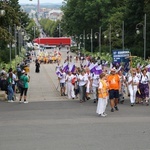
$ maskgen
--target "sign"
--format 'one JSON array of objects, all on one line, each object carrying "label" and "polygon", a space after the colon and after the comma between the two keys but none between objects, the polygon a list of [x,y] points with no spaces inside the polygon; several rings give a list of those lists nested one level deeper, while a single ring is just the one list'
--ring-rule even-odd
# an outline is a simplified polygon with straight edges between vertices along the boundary
[{"label": "sign", "polygon": [[116,63],[120,63],[125,62],[123,63],[128,62],[129,62],[129,58],[130,54],[129,50],[123,50],[125,51],[121,50],[113,50],[113,62]]}]

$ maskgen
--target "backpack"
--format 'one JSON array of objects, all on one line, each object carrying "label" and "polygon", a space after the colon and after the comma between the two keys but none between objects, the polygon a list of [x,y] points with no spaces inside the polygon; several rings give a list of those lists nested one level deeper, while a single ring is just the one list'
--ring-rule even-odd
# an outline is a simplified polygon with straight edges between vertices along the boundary
[{"label": "backpack", "polygon": [[3,79],[5,80],[1,80],[1,90],[3,91],[7,91],[8,86],[9,84],[8,79]]},{"label": "backpack", "polygon": [[24,88],[24,82],[23,81],[19,79],[17,82],[17,86],[20,88]]}]

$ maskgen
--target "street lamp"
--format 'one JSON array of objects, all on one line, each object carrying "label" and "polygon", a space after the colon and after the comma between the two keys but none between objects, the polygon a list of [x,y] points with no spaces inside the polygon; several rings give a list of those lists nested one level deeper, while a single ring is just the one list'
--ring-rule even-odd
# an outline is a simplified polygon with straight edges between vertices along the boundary
[{"label": "street lamp", "polygon": [[91,28],[91,33],[88,33],[87,35],[87,39],[90,39],[91,41],[91,53],[93,53],[93,30]]},{"label": "street lamp", "polygon": [[140,23],[139,22],[136,26],[136,33],[139,34],[140,34],[140,31],[139,29],[142,25],[143,27],[143,32],[144,46],[144,61],[146,58],[146,13],[144,16],[144,24]]},{"label": "street lamp", "polygon": [[83,39],[84,51],[85,49],[85,31],[84,29],[83,34],[80,35],[79,38],[81,41]]},{"label": "street lamp", "polygon": [[33,26],[32,29],[34,32],[34,40],[35,38],[35,32],[37,29],[37,27],[35,26]]},{"label": "street lamp", "polygon": [[111,24],[109,27],[109,34],[108,35],[104,34],[104,38],[107,39],[109,35],[109,45],[110,55],[111,53],[111,41],[112,43],[111,38]]},{"label": "street lamp", "polygon": [[[99,56],[101,53],[101,27],[99,27],[99,32],[95,32],[94,36],[96,40],[97,39],[99,35]],[[97,37],[97,35],[98,35],[98,36]]]},{"label": "street lamp", "polygon": [[[8,44],[10,55],[9,53],[10,57],[10,66],[11,68],[11,63],[12,55],[11,57],[12,51],[12,44],[10,40],[9,46]],[[12,30],[10,24],[9,27],[9,34],[11,34]]]},{"label": "street lamp", "polygon": [[1,9],[3,10],[0,10],[0,16],[4,16],[5,14],[5,10]]},{"label": "street lamp", "polygon": [[124,52],[124,20],[122,23],[122,28],[118,28],[115,32],[116,32],[116,37],[119,38],[120,37],[120,33],[121,33],[122,41],[122,49]]},{"label": "street lamp", "polygon": [[61,37],[61,26],[59,22],[59,27],[58,25],[57,29],[59,32],[59,37]]}]

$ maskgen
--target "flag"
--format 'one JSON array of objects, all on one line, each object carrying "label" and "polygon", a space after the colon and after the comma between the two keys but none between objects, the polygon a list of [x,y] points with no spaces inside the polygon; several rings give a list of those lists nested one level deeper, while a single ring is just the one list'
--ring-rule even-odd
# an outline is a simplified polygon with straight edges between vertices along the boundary
[{"label": "flag", "polygon": [[69,65],[69,71],[71,71],[73,73],[75,70],[75,64],[71,63]]},{"label": "flag", "polygon": [[103,66],[99,65],[95,67],[93,73],[96,75],[100,75],[102,72],[102,67]]},{"label": "flag", "polygon": [[63,70],[64,72],[68,72],[69,69],[68,62],[65,62],[63,65]]},{"label": "flag", "polygon": [[91,73],[93,73],[95,69],[95,67],[99,66],[98,65],[97,63],[93,64],[95,63],[91,63],[89,67]]},{"label": "flag", "polygon": [[128,72],[130,69],[130,64],[128,60],[124,65],[124,72]]},{"label": "flag", "polygon": [[148,72],[150,72],[150,64],[146,66]]},{"label": "flag", "polygon": [[59,69],[57,72],[56,70],[56,75],[60,78],[64,77],[63,76],[63,75],[60,71]]},{"label": "flag", "polygon": [[116,72],[119,72],[122,68],[122,66],[120,66],[117,70]]}]

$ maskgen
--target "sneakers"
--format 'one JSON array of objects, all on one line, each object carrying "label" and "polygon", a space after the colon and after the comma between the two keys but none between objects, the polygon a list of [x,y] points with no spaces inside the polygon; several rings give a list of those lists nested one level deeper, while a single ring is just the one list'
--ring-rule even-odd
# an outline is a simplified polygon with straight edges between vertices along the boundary
[{"label": "sneakers", "polygon": [[8,100],[8,102],[15,102],[12,100]]},{"label": "sneakers", "polygon": [[133,105],[135,104],[131,103],[131,107],[135,106]]},{"label": "sneakers", "polygon": [[111,112],[114,112],[114,110],[115,109],[111,108]]},{"label": "sneakers", "polygon": [[105,117],[108,115],[105,113],[102,114],[100,114],[100,116]]},{"label": "sneakers", "polygon": [[107,116],[108,115],[104,112],[103,114]]},{"label": "sneakers", "polygon": [[28,102],[29,101],[24,101],[24,104],[27,104]]},{"label": "sneakers", "polygon": [[96,103],[96,100],[94,98],[94,103]]}]

